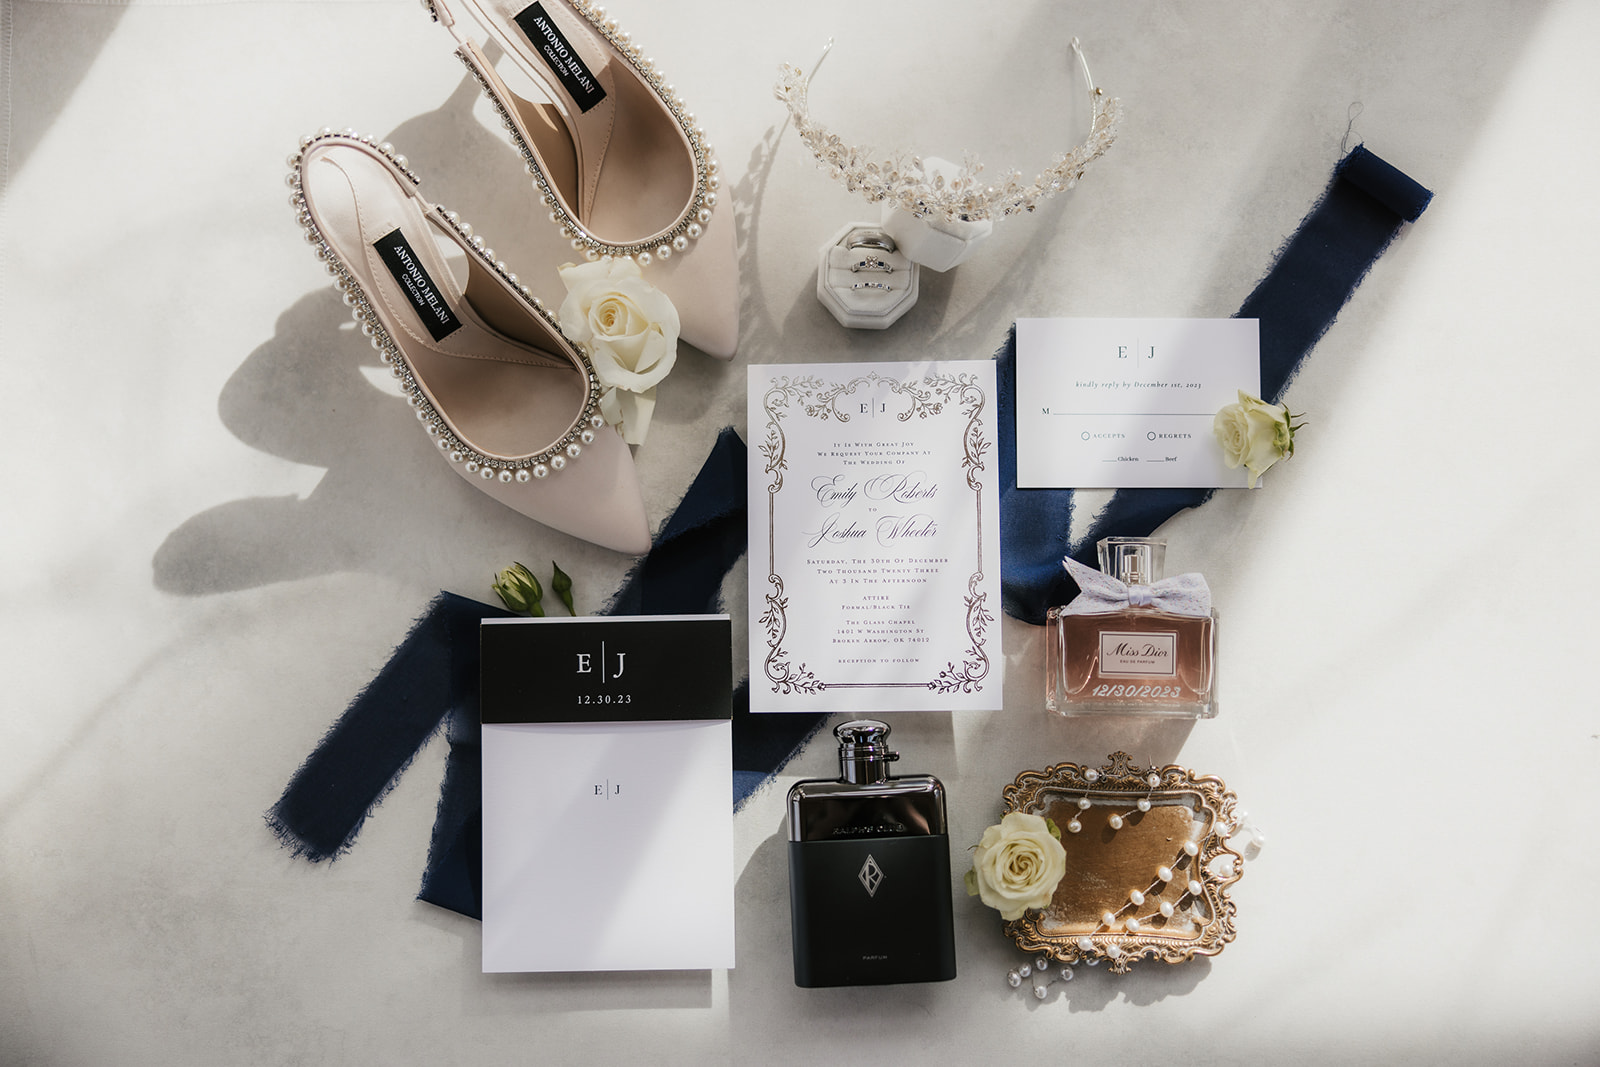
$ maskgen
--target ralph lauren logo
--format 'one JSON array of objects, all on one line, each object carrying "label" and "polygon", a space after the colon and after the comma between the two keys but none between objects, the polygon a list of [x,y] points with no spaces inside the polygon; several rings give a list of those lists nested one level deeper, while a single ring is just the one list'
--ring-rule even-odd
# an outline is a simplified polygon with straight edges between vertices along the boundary
[{"label": "ralph lauren logo", "polygon": [[884,873],[870,854],[856,876],[868,893],[869,897],[873,897],[884,878]]}]

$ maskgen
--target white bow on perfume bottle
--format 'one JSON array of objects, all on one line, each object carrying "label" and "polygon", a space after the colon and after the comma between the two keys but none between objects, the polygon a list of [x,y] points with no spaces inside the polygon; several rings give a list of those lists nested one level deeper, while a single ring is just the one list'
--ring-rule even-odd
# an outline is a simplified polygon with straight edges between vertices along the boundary
[{"label": "white bow on perfume bottle", "polygon": [[1091,614],[1117,611],[1130,607],[1150,607],[1180,615],[1207,616],[1211,614],[1211,596],[1208,584],[1200,573],[1192,572],[1161,579],[1153,583],[1128,583],[1115,576],[1084,565],[1068,557],[1063,559],[1064,565],[1080,588],[1080,595],[1064,607],[1065,614]]}]

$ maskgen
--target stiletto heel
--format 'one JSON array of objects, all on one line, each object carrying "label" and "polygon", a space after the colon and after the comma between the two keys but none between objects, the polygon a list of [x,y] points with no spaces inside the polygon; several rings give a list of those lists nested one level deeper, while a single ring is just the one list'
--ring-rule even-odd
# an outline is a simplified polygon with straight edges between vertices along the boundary
[{"label": "stiletto heel", "polygon": [[[627,257],[650,269],[648,280],[672,299],[681,316],[683,339],[718,358],[731,358],[738,344],[738,276],[734,229],[729,212],[717,210],[720,180],[718,165],[700,128],[670,85],[602,8],[581,0],[423,0],[424,7],[458,42],[457,54],[501,116],[554,223],[587,258]],[[544,100],[511,89],[467,32],[459,16],[467,17],[504,50],[509,64]]]},{"label": "stiletto heel", "polygon": [[[587,354],[564,337],[555,318],[456,214],[423,201],[406,159],[372,138],[324,130],[289,158],[291,202],[313,248],[333,276],[360,327],[401,385],[418,420],[457,473],[498,501],[542,523],[605,547],[635,554],[648,550],[651,540],[630,450],[598,412],[601,387]],[[461,285],[437,242],[442,242],[467,262],[465,286]]]}]

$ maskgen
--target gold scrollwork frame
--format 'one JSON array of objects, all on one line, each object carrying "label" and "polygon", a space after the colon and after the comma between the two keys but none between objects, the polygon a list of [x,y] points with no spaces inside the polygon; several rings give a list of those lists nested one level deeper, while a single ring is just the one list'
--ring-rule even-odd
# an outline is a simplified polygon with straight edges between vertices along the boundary
[{"label": "gold scrollwork frame", "polygon": [[[920,379],[902,380],[870,372],[846,381],[827,383],[812,375],[776,378],[763,395],[761,406],[766,420],[758,450],[766,460],[768,524],[768,591],[759,621],[768,647],[762,668],[773,693],[816,693],[830,689],[917,688],[941,693],[981,691],[991,668],[985,635],[995,617],[982,590],[984,543],[981,476],[986,470],[986,454],[995,446],[984,436],[982,414],[989,400],[974,374],[932,374]],[[853,416],[837,402],[881,385],[907,401],[907,407],[894,416],[901,422],[940,416],[951,404],[966,418],[961,433],[963,479],[972,494],[977,526],[976,560],[963,603],[968,644],[958,665],[953,658],[932,678],[922,681],[890,682],[830,682],[815,675],[804,662],[793,663],[784,644],[788,631],[786,585],[777,568],[773,523],[777,494],[782,490],[788,462],[783,420],[795,409],[810,418],[849,424]]]},{"label": "gold scrollwork frame", "polygon": [[[1066,963],[1105,960],[1113,972],[1124,973],[1141,957],[1179,964],[1198,955],[1215,955],[1235,937],[1235,907],[1227,888],[1242,877],[1244,857],[1227,845],[1241,820],[1236,797],[1220,780],[1173,765],[1158,769],[1137,767],[1127,753],[1118,751],[1100,769],[1063,761],[1043,771],[1024,771],[1002,791],[1006,814],[1017,810],[1051,818],[1062,830],[1062,841],[1068,852],[1068,870],[1048,908],[1031,910],[1004,927],[1022,950],[1044,954]],[[1138,890],[1144,901],[1131,906],[1128,891]],[[1066,825],[1076,817],[1081,825],[1077,833],[1069,833]],[[1172,871],[1168,880],[1151,875],[1158,868]],[[1119,920],[1108,925],[1102,918],[1114,910]],[[1170,919],[1159,910],[1164,903],[1174,907]],[[1128,929],[1124,912],[1134,916],[1136,929]],[[1183,850],[1192,841],[1198,850],[1192,857]],[[1199,892],[1190,892],[1190,881],[1199,883]]]}]

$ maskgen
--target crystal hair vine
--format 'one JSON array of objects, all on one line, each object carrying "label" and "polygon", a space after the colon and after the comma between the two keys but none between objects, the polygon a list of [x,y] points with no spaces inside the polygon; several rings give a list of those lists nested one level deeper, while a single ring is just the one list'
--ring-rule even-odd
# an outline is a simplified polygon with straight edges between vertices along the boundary
[{"label": "crystal hair vine", "polygon": [[[948,221],[978,221],[1036,209],[1038,201],[1075,186],[1088,164],[1105,152],[1115,140],[1120,100],[1109,98],[1095,84],[1076,36],[1071,44],[1089,92],[1092,121],[1088,137],[1069,152],[1060,155],[1030,183],[1024,184],[1022,173],[1012,168],[996,184],[986,184],[981,177],[984,164],[968,153],[954,179],[927,170],[922,157],[899,152],[886,159],[873,159],[868,148],[848,144],[810,116],[807,99],[809,84],[823,60],[807,75],[794,65],[782,64],[774,95],[787,106],[801,138],[830,176],[874,203],[888,201],[919,218],[936,216]],[[833,45],[830,38],[822,59]]]}]

